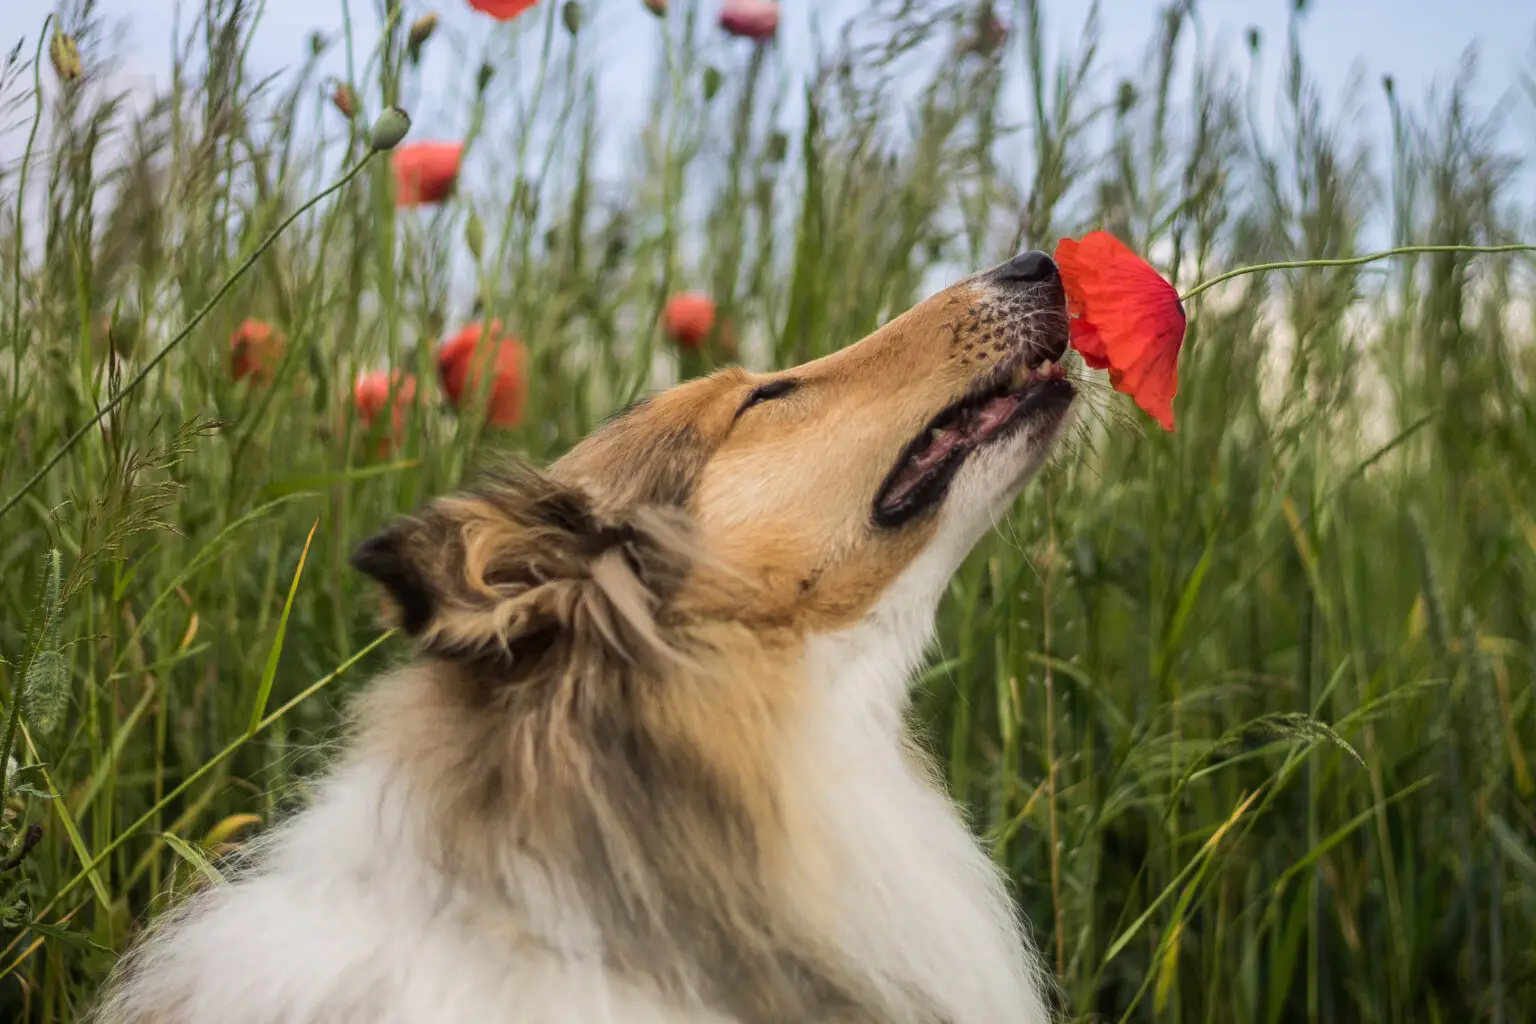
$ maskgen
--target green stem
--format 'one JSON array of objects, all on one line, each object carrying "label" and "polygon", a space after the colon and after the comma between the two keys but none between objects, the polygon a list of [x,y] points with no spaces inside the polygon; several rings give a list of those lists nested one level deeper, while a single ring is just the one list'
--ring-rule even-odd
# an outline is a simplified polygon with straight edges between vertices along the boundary
[{"label": "green stem", "polygon": [[0,508],[0,518],[18,504],[83,438],[91,429],[114,411],[148,376],[163,361],[167,355],[190,335],[234,285],[274,243],[278,236],[302,215],[322,201],[348,184],[369,162],[377,150],[371,150],[333,184],[304,203],[271,231],[193,316],[186,326],[161,349],[112,399],[68,438],[65,442]]},{"label": "green stem", "polygon": [[[20,166],[16,200],[15,244],[10,326],[11,330],[11,354],[14,371],[9,409],[13,411],[20,409],[19,399],[22,357],[21,299],[24,251],[25,198],[29,167],[37,134],[44,113],[41,80],[42,55],[49,28],[55,17],[50,13],[43,22],[33,63],[35,112]],[[5,436],[14,436],[8,412]],[[6,458],[0,461],[0,475],[9,461],[9,445]]]},{"label": "green stem", "polygon": [[1243,267],[1228,271],[1197,285],[1179,297],[1181,302],[1186,302],[1215,286],[1237,277],[1276,270],[1316,267],[1339,267],[1356,266],[1399,255],[1435,253],[1465,253],[1488,254],[1519,252],[1536,252],[1536,245],[1520,243],[1494,246],[1452,245],[1412,245],[1398,247],[1358,257],[1274,262]]}]

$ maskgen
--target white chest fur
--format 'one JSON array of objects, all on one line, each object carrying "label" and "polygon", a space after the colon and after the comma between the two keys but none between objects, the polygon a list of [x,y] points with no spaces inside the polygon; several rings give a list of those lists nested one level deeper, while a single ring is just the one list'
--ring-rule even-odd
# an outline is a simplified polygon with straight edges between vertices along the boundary
[{"label": "white chest fur", "polygon": [[869,617],[854,629],[813,639],[809,651],[810,684],[823,703],[821,713],[808,716],[806,741],[794,760],[813,775],[815,816],[833,875],[839,946],[893,986],[921,993],[954,1024],[1004,1022],[1043,1024],[1049,1019],[1041,989],[1043,977],[998,873],[933,775],[907,744],[904,719],[909,682],[931,640],[935,604],[954,567],[955,553],[935,546],[908,568]]}]

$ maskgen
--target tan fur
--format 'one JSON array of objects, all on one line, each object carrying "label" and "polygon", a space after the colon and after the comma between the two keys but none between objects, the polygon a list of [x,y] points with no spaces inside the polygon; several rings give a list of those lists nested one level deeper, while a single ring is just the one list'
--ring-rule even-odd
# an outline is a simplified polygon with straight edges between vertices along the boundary
[{"label": "tan fur", "polygon": [[[677,604],[691,615],[786,626],[800,633],[827,631],[856,621],[930,539],[935,524],[931,519],[893,534],[872,534],[867,527],[870,498],[902,449],[935,412],[964,395],[1006,352],[1005,312],[994,307],[981,290],[968,282],[929,299],[859,343],[784,373],[756,375],[734,367],[663,393],[586,440],[551,468],[551,476],[581,483],[622,503],[692,471],[692,504],[706,553],[728,573],[697,573]],[[792,395],[754,408],[737,421],[731,416],[753,388],[782,377],[798,382]],[[657,437],[680,466],[652,467]]]},{"label": "tan fur", "polygon": [[[387,764],[402,801],[432,822],[423,856],[466,897],[488,939],[531,951],[557,941],[529,917],[514,879],[543,864],[566,905],[578,906],[595,923],[599,958],[617,976],[657,990],[678,1006],[717,1012],[743,1024],[793,1021],[942,1024],[926,997],[870,976],[832,941],[839,869],[815,826],[813,766],[784,766],[801,725],[827,698],[809,691],[804,671],[808,638],[856,625],[931,541],[939,524],[933,514],[889,530],[871,525],[872,498],[908,443],[937,412],[971,391],[1012,347],[1056,338],[1065,321],[1035,330],[1018,303],[1001,305],[969,281],[932,298],[852,347],[778,375],[728,369],[653,397],[606,424],[545,472],[516,466],[396,522],[360,550],[355,564],[385,585],[393,621],[409,630],[421,653],[416,663],[385,678],[360,700],[349,765]],[[793,380],[792,393],[743,409],[755,388]],[[158,1020],[152,1014],[104,1016],[109,1023]],[[1060,297],[1040,307],[1059,320]],[[912,774],[927,770],[913,753]]]},{"label": "tan fur", "polygon": [[[445,836],[445,855],[480,864],[489,884],[508,821],[524,824],[519,839],[554,862],[586,865],[588,892],[607,893],[613,957],[650,975],[685,960],[673,936],[703,930],[749,996],[714,992],[745,1020],[786,1019],[872,999],[815,952],[814,939],[778,919],[772,897],[792,814],[776,765],[784,731],[803,701],[803,681],[791,670],[804,637],[856,623],[931,538],[933,518],[887,533],[868,527],[870,499],[908,441],[938,411],[964,395],[1004,352],[999,319],[979,292],[961,286],[926,302],[856,345],[782,374],[756,375],[734,367],[653,397],[601,429],[541,475],[525,470],[479,494],[436,502],[407,532],[408,561],[426,571],[440,607],[417,640],[448,659],[373,698],[363,731],[394,760],[411,764],[456,828]],[[753,389],[782,376],[795,381],[794,393],[736,414]],[[516,648],[543,629],[556,637],[557,652]],[[460,654],[497,648],[506,656],[465,664]],[[604,750],[615,743],[637,743],[627,763]],[[796,849],[797,870],[816,860],[815,850]],[[707,983],[700,977],[672,979],[683,991]]]}]

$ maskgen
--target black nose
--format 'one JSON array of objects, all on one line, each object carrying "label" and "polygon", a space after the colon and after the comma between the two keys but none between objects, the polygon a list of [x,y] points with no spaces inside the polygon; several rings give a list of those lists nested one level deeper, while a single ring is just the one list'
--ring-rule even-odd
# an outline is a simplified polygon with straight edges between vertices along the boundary
[{"label": "black nose", "polygon": [[1032,250],[1021,253],[994,271],[995,278],[1001,283],[1020,285],[1048,283],[1059,280],[1059,272],[1053,260],[1042,251]]}]

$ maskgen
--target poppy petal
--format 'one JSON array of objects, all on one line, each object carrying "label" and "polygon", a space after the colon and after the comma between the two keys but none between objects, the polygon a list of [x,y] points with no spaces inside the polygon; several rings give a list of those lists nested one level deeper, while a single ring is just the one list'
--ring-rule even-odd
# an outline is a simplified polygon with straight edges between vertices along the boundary
[{"label": "poppy petal", "polygon": [[396,203],[402,207],[441,203],[453,193],[458,177],[463,147],[463,143],[433,142],[420,142],[397,148],[391,157],[396,183]]},{"label": "poppy petal", "polygon": [[1172,403],[1177,391],[1177,363],[1186,328],[1186,318],[1176,290],[1158,272],[1108,232],[1096,231],[1079,240],[1061,239],[1055,255],[1068,299],[1072,345],[1091,367],[1109,370],[1112,387],[1131,396],[1138,406],[1171,432],[1174,422]]},{"label": "poppy petal", "polygon": [[[438,353],[437,360],[444,390],[453,406],[458,409],[467,395],[472,396],[478,391],[481,370],[488,369],[492,377],[486,413],[487,421],[493,426],[512,427],[521,422],[527,393],[526,350],[520,341],[502,333],[500,321],[493,321],[486,332],[479,323],[469,325],[443,344]],[[490,352],[482,352],[482,343],[493,348]]]},{"label": "poppy petal", "polygon": [[663,320],[666,333],[681,349],[696,350],[701,347],[713,328],[716,314],[716,305],[709,297],[698,293],[686,292],[671,296],[664,309]]},{"label": "poppy petal", "polygon": [[470,7],[476,10],[489,15],[499,21],[508,21],[516,17],[535,5],[538,0],[467,0]]},{"label": "poppy petal", "polygon": [[719,14],[719,22],[723,30],[732,35],[760,41],[772,39],[776,33],[780,19],[780,5],[772,0],[726,0]]}]

